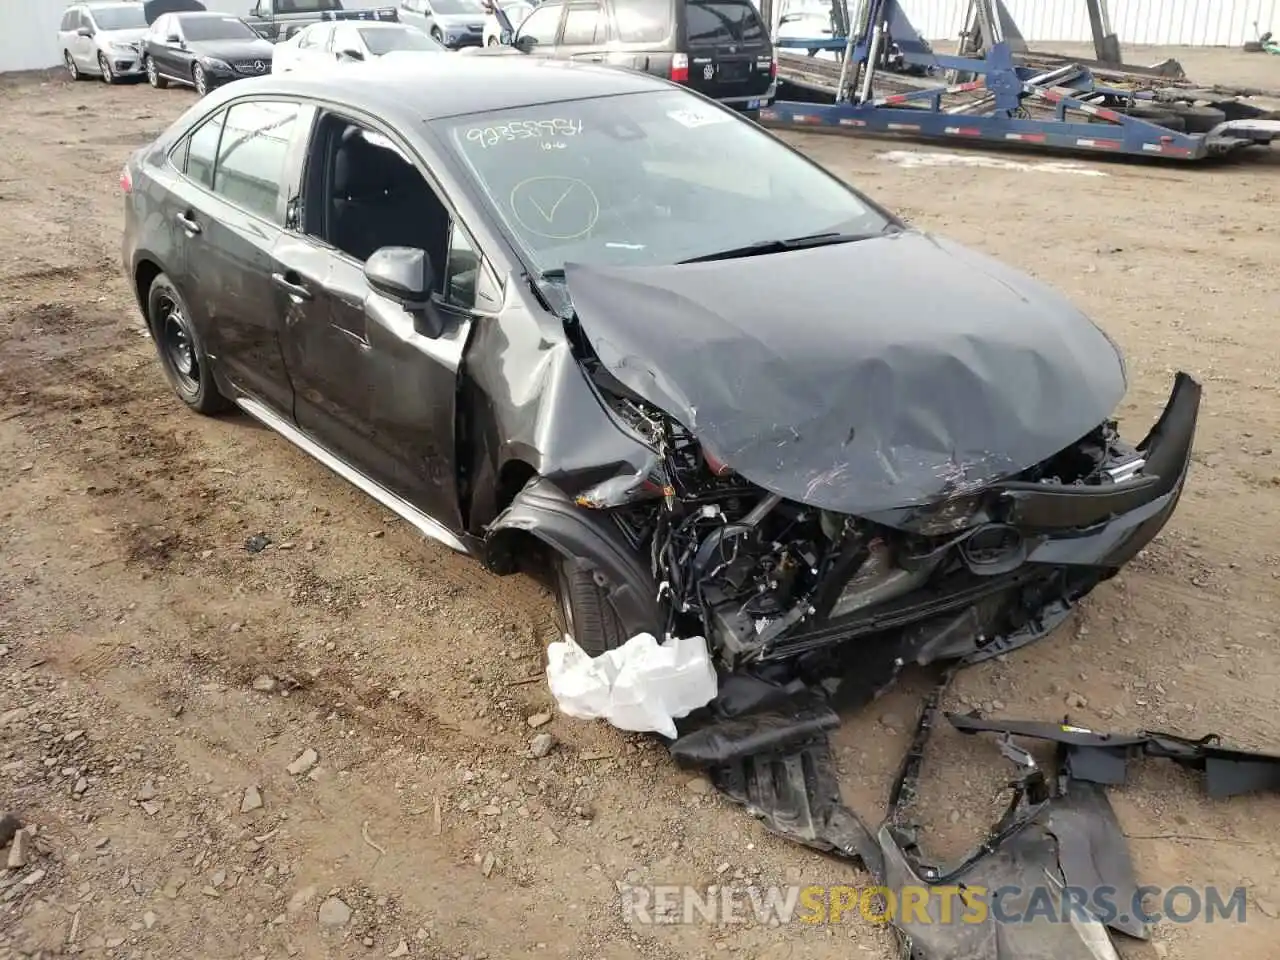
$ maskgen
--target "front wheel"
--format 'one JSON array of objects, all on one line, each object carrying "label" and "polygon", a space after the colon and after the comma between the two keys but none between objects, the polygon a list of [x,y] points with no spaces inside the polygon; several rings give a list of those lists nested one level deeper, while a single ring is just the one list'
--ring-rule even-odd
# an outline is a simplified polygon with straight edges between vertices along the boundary
[{"label": "front wheel", "polygon": [[109,59],[104,54],[100,53],[98,57],[98,64],[100,69],[101,77],[104,83],[113,84],[116,82],[116,78],[112,70]]},{"label": "front wheel", "polygon": [[499,46],[499,42],[496,37],[490,36],[487,41],[487,46],[493,47]]},{"label": "front wheel", "polygon": [[194,64],[192,72],[192,76],[193,84],[198,95],[202,97],[208,93],[209,88],[207,75],[205,69],[199,64]]},{"label": "front wheel", "polygon": [[431,37],[437,42],[442,45],[445,45],[444,37],[441,31],[437,28],[433,28],[431,32]]},{"label": "front wheel", "polygon": [[166,89],[168,86],[168,80],[159,75],[156,65],[152,57],[148,56],[145,59],[145,65],[148,81],[153,88],[160,89]]},{"label": "front wheel", "polygon": [[214,382],[208,360],[184,299],[167,275],[161,274],[152,282],[147,301],[147,321],[165,376],[174,390],[187,406],[200,413],[210,415],[227,410],[231,405]]},{"label": "front wheel", "polygon": [[555,573],[554,587],[562,632],[572,637],[579,647],[590,656],[596,657],[625,643],[628,638],[608,596],[597,583],[592,573],[582,569],[566,557],[554,551],[551,558]]},{"label": "front wheel", "polygon": [[64,62],[70,78],[73,81],[78,81],[82,79],[82,75],[72,55],[69,51],[64,51]]}]

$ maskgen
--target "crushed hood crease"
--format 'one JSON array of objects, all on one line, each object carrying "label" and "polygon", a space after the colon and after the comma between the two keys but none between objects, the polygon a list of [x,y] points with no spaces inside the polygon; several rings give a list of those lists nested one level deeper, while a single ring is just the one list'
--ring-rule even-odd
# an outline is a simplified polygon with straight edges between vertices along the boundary
[{"label": "crushed hood crease", "polygon": [[[1125,366],[1115,345],[1095,324],[1053,290],[991,259],[944,240],[911,231],[861,241],[764,256],[660,267],[565,266],[566,284],[579,324],[602,364],[618,381],[683,424],[713,454],[749,480],[779,495],[832,511],[856,514],[918,505],[965,493],[1033,466],[1077,441],[1110,417],[1126,390]],[[779,289],[788,295],[786,311],[776,310]]]}]

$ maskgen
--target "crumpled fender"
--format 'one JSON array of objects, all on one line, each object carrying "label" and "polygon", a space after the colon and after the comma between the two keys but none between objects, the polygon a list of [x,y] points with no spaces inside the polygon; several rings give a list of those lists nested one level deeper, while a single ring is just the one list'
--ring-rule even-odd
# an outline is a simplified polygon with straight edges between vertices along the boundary
[{"label": "crumpled fender", "polygon": [[578,507],[569,496],[545,478],[534,478],[486,528],[486,553],[493,556],[505,535],[518,531],[530,534],[548,545],[577,565],[590,571],[607,595],[628,636],[644,633],[662,636],[666,619],[657,600],[658,589],[650,571],[604,512]]}]

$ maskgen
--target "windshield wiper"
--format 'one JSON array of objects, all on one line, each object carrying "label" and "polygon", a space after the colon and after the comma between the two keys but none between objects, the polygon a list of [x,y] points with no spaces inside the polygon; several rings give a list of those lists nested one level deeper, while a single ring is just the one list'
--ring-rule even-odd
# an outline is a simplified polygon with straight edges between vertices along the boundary
[{"label": "windshield wiper", "polygon": [[769,254],[809,248],[853,242],[874,238],[882,233],[851,233],[832,231],[785,239],[773,239],[690,258],[678,262],[684,264],[715,261]]}]

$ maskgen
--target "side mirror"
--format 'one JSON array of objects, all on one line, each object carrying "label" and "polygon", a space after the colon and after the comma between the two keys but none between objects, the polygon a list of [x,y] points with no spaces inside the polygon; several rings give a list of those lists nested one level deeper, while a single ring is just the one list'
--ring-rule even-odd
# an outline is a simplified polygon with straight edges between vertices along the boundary
[{"label": "side mirror", "polygon": [[537,39],[530,35],[519,35],[514,38],[513,46],[522,53],[530,53],[538,43]]},{"label": "side mirror", "polygon": [[77,31],[77,36],[85,38],[92,38],[94,34],[93,28],[87,27],[80,27]]},{"label": "side mirror", "polygon": [[418,333],[432,339],[438,338],[443,331],[443,326],[430,303],[430,294],[435,280],[433,267],[426,252],[417,248],[390,246],[378,249],[367,260],[364,269],[365,280],[375,293],[395,303],[412,315],[415,329]]},{"label": "side mirror", "polygon": [[339,52],[339,58],[354,61],[364,61],[364,53],[355,49],[345,49]]}]

